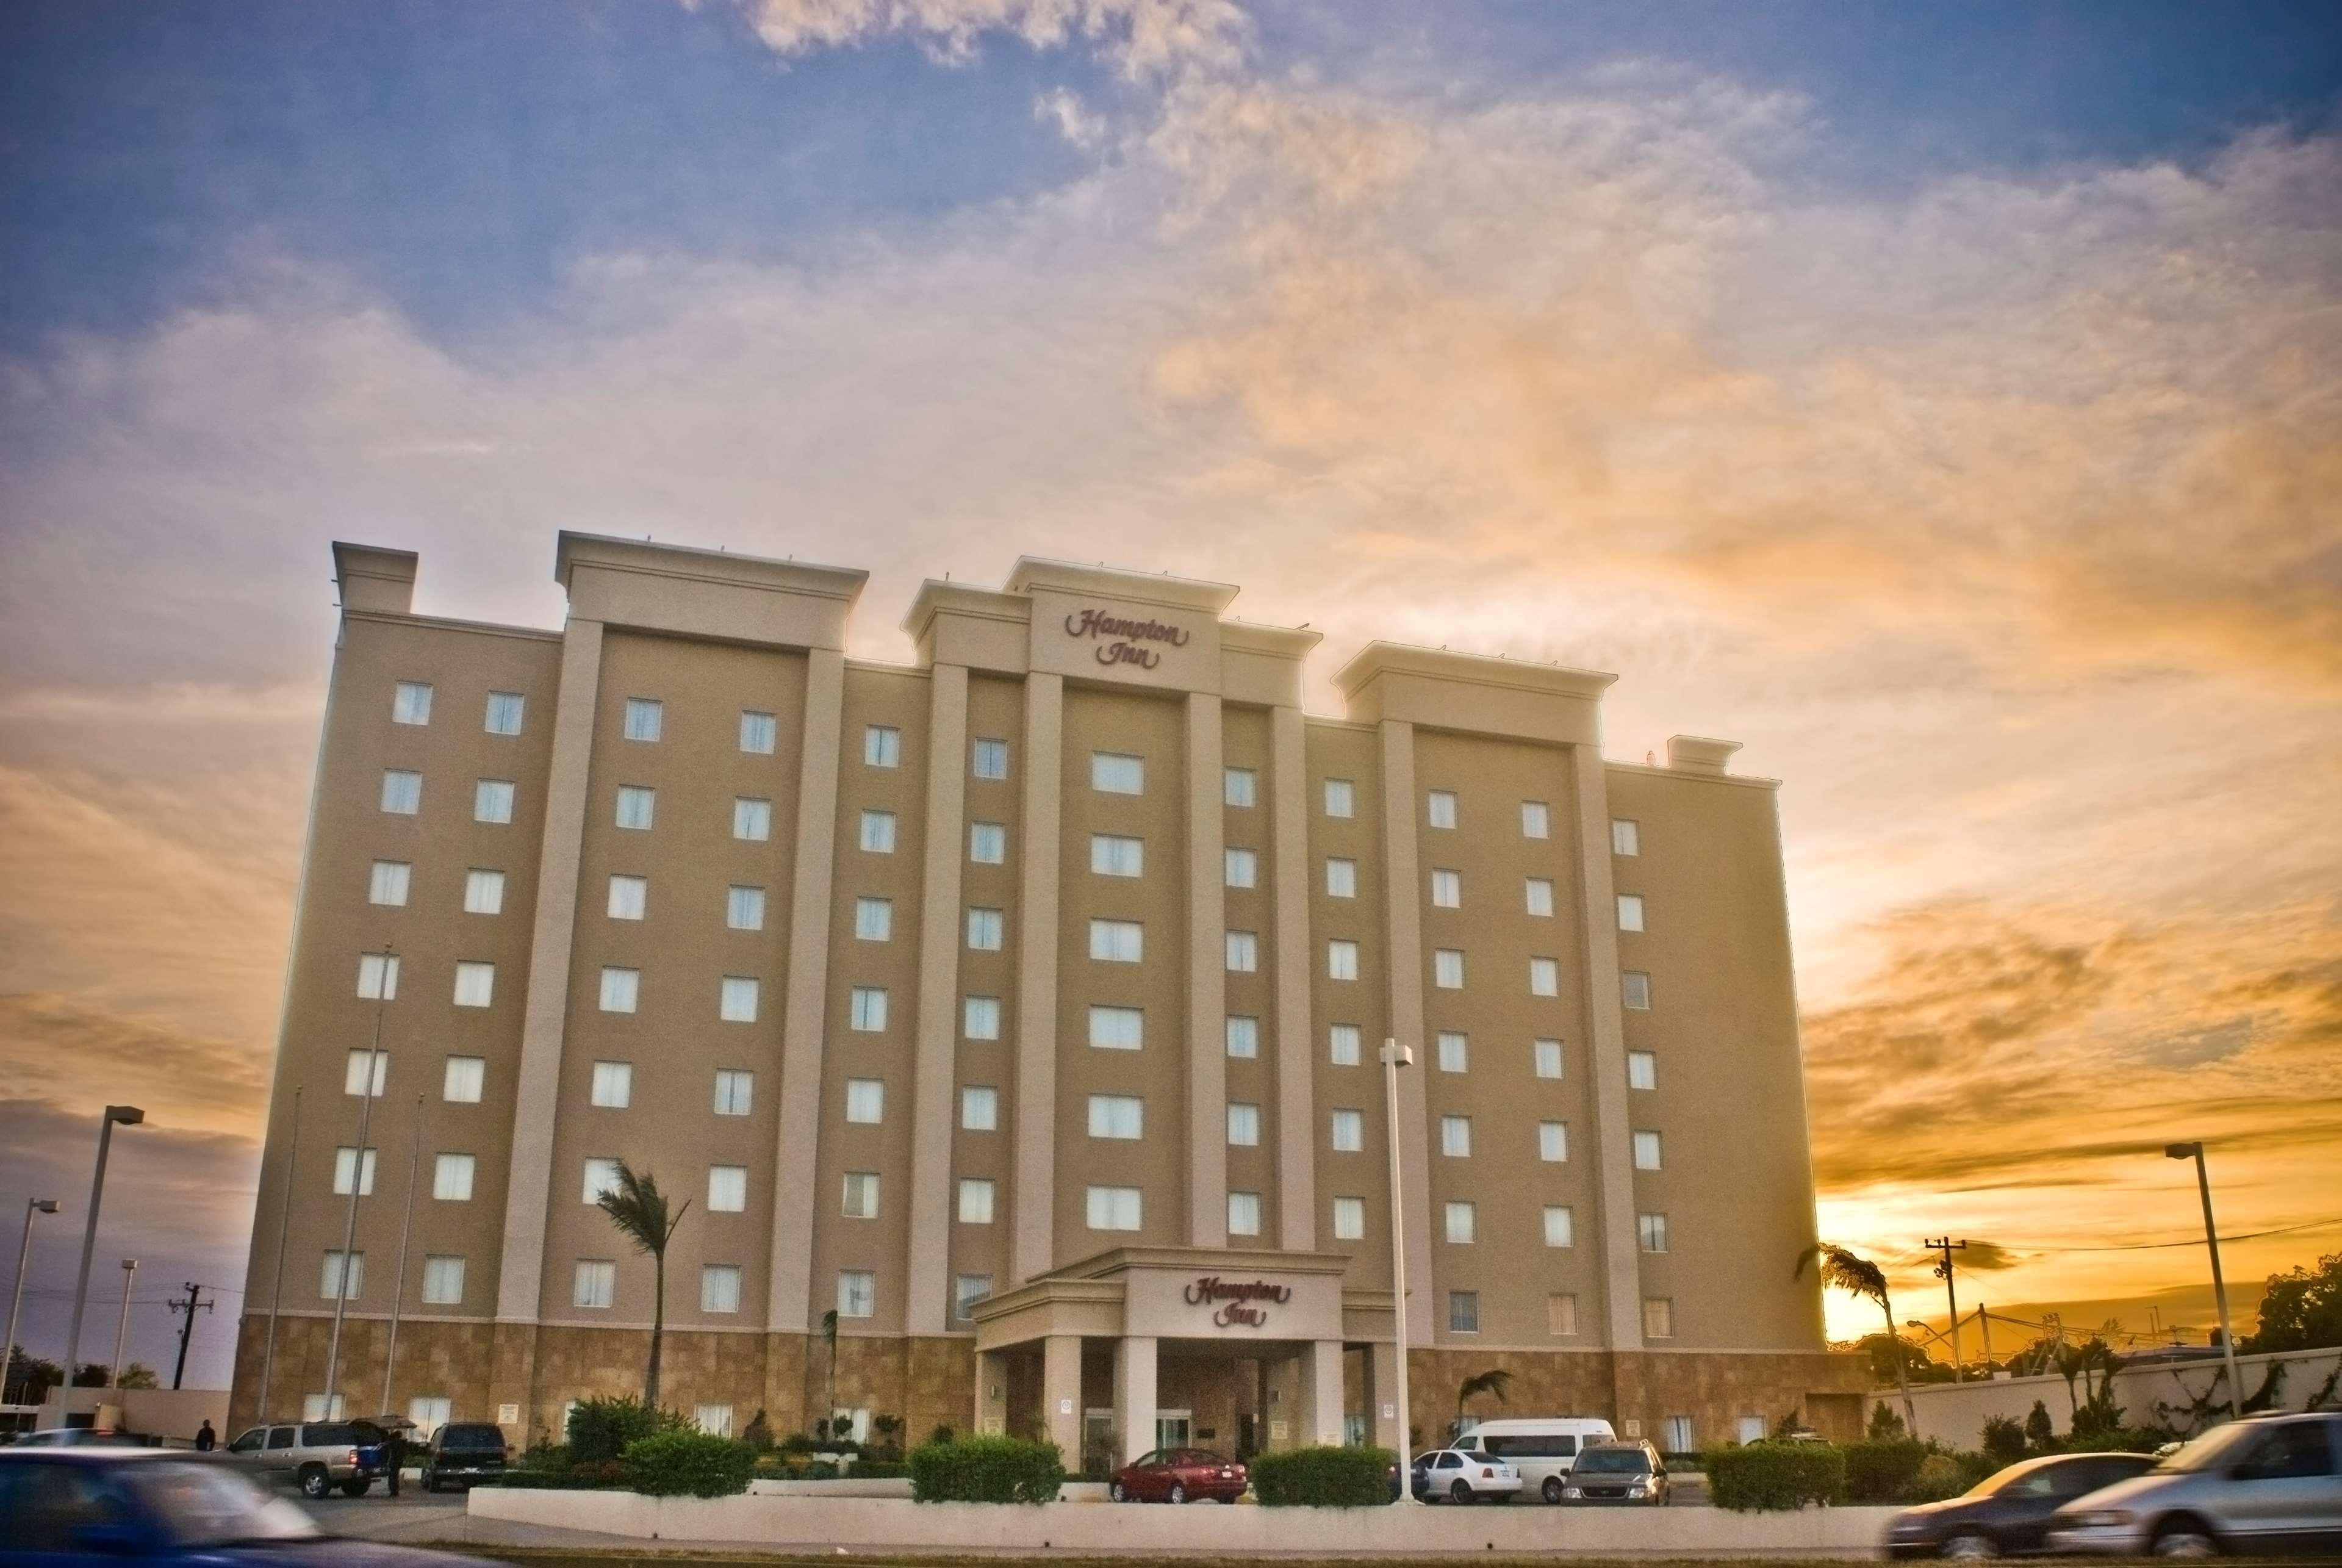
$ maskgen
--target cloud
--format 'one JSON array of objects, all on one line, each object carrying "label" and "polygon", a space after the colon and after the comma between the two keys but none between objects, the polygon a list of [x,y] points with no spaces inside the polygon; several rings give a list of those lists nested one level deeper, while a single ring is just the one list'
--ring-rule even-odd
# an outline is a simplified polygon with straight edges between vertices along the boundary
[{"label": "cloud", "polygon": [[[973,59],[985,35],[1010,35],[1035,49],[1053,49],[1077,43],[1099,48],[1133,77],[1148,77],[1189,65],[1226,66],[1239,59],[1250,23],[1243,9],[1225,0],[733,0],[767,47],[783,57],[898,38],[910,40],[941,61],[959,65]],[[683,0],[694,9],[702,0]]]},{"label": "cloud", "polygon": [[66,996],[0,992],[0,1059],[9,1061],[12,1092],[85,1114],[113,1101],[149,1104],[158,1125],[245,1134],[256,1125],[267,1098],[267,1054],[250,1046],[197,1037],[180,1030],[109,1013]]}]

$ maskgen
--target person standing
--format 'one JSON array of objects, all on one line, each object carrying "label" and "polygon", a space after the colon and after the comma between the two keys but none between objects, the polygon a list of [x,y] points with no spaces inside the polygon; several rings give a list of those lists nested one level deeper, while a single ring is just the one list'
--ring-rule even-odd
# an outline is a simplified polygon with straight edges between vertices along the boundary
[{"label": "person standing", "polygon": [[201,1424],[194,1441],[195,1451],[207,1452],[213,1451],[216,1442],[216,1435],[209,1420],[205,1419]]},{"label": "person standing", "polygon": [[406,1457],[407,1444],[404,1429],[394,1428],[387,1432],[383,1446],[385,1462],[387,1468],[388,1495],[395,1499],[401,1493],[401,1475]]}]

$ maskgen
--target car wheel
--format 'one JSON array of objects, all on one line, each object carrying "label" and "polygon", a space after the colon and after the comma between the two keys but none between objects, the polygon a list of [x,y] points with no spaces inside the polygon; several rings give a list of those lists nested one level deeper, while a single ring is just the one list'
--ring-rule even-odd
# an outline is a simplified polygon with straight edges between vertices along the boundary
[{"label": "car wheel", "polygon": [[1557,1477],[1547,1477],[1542,1484],[1542,1496],[1547,1504],[1559,1504],[1563,1498],[1563,1484]]},{"label": "car wheel", "polygon": [[434,1473],[426,1466],[422,1471],[419,1478],[422,1488],[426,1493],[437,1494],[441,1490],[441,1484]]},{"label": "car wheel", "polygon": [[1939,1556],[1953,1560],[1974,1561],[1992,1558],[1997,1554],[1997,1544],[1987,1536],[1978,1532],[1967,1531],[1955,1533],[1941,1543],[1938,1552]]},{"label": "car wheel", "polygon": [[328,1473],[321,1466],[313,1465],[305,1468],[299,1473],[298,1481],[300,1490],[305,1496],[315,1500],[325,1498],[331,1489],[331,1482]]},{"label": "car wheel", "polygon": [[341,1489],[345,1496],[355,1498],[365,1496],[370,1488],[371,1482],[365,1479],[354,1479],[341,1483]]},{"label": "car wheel", "polygon": [[1176,1505],[1185,1503],[1187,1500],[1187,1493],[1183,1485],[1175,1482],[1168,1490],[1166,1500],[1169,1503]]},{"label": "car wheel", "polygon": [[2164,1558],[2197,1559],[2220,1555],[2221,1548],[2217,1540],[2206,1526],[2194,1519],[2182,1519],[2165,1523],[2155,1533],[2151,1547],[2152,1555]]},{"label": "car wheel", "polygon": [[1453,1501],[1459,1505],[1469,1505],[1474,1500],[1474,1493],[1466,1483],[1459,1479],[1453,1483],[1450,1490],[1450,1494]]},{"label": "car wheel", "polygon": [[1108,1488],[1109,1500],[1117,1503],[1128,1502],[1129,1498],[1123,1483],[1117,1480],[1110,1483]]}]

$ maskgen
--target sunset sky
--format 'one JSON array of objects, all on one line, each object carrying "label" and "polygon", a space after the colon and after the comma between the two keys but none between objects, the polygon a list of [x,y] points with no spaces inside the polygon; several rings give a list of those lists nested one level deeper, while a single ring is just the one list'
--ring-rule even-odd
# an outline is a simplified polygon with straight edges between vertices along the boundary
[{"label": "sunset sky", "polygon": [[[553,535],[572,528],[869,568],[854,652],[906,659],[897,623],[922,577],[996,583],[1022,552],[1241,583],[1236,615],[1321,628],[1313,704],[1337,712],[1329,674],[1370,636],[1614,670],[1606,749],[1636,761],[1677,731],[1743,740],[1736,769],[1781,780],[1823,1233],[1894,1262],[1904,1315],[1943,1314],[1917,1242],[1945,1231],[2001,1250],[1963,1292],[2128,1326],[2209,1321],[2194,1177],[2162,1145],[2207,1140],[2239,1292],[2342,1243],[2342,17],[2329,5],[1170,0],[21,1],[0,9],[0,1226],[36,1188],[67,1208],[36,1233],[24,1340],[58,1357],[100,1105],[140,1102],[150,1123],[117,1137],[86,1356],[110,1349],[120,1256],[142,1258],[133,1352],[165,1368],[181,1281],[230,1289],[196,1336],[190,1382],[225,1382],[333,616],[329,539],[418,549],[424,611],[558,626]],[[1876,1327],[1871,1310],[1832,1302],[1834,1332]]]}]

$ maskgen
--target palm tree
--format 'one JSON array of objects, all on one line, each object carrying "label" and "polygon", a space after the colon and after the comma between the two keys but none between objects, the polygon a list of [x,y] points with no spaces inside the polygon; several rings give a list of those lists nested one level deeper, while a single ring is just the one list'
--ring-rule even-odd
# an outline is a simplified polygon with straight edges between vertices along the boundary
[{"label": "palm tree", "polygon": [[1877,1304],[1887,1320],[1887,1334],[1894,1342],[1897,1379],[1904,1409],[1907,1434],[1917,1437],[1916,1411],[1909,1392],[1906,1362],[1892,1307],[1888,1284],[1883,1268],[1847,1248],[1830,1243],[1818,1242],[1804,1250],[1798,1256],[1796,1275],[1801,1278],[1808,1264],[1817,1262],[1819,1278],[1825,1288],[1837,1288]]},{"label": "palm tree", "polygon": [[600,1194],[596,1204],[638,1251],[651,1254],[655,1262],[655,1313],[645,1381],[644,1403],[655,1411],[658,1406],[664,1323],[665,1259],[667,1246],[689,1205],[687,1199],[670,1211],[670,1202],[649,1173],[636,1175],[626,1162],[618,1162],[616,1184]]},{"label": "palm tree", "polygon": [[1503,1369],[1491,1369],[1465,1379],[1459,1386],[1457,1413],[1455,1427],[1456,1437],[1460,1442],[1466,1406],[1470,1401],[1485,1393],[1492,1396],[1500,1403],[1505,1402],[1512,1373]]},{"label": "palm tree", "polygon": [[[836,1412],[836,1382],[839,1319],[837,1311],[834,1308],[822,1314],[821,1326],[826,1347],[827,1407],[816,1432],[826,1431],[834,1424]],[[828,1434],[834,1439],[843,1434],[831,1431]]]}]

